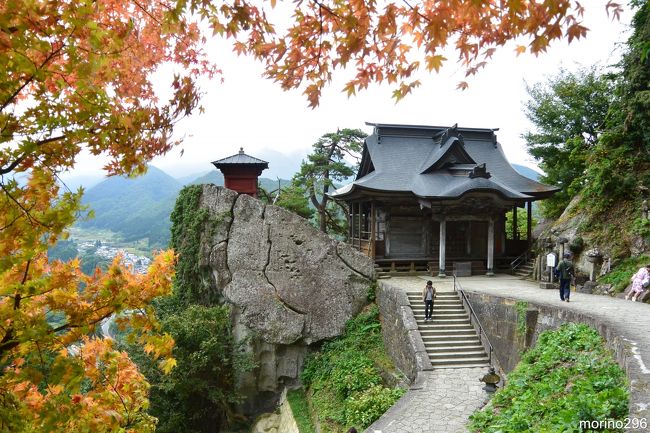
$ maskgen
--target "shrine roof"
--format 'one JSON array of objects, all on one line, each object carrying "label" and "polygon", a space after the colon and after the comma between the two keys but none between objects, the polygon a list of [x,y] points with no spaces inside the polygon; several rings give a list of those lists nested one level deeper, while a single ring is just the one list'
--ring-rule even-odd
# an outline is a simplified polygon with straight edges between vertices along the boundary
[{"label": "shrine roof", "polygon": [[237,154],[212,162],[218,169],[220,166],[243,165],[254,165],[265,166],[265,168],[268,168],[268,162],[262,160],[251,156],[244,153],[243,148],[240,148],[240,150]]},{"label": "shrine roof", "polygon": [[548,197],[560,189],[530,179],[518,173],[509,163],[493,129],[381,124],[371,124],[375,132],[366,138],[361,164],[356,180],[331,194],[332,198],[343,199],[364,191],[410,193],[420,198],[441,199],[454,199],[473,191],[491,191],[499,194],[505,198],[517,201],[532,201]]}]

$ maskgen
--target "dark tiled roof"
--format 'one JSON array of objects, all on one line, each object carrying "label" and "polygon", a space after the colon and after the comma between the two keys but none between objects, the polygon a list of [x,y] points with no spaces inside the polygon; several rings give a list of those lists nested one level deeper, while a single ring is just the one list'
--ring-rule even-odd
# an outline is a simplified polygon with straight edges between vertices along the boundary
[{"label": "dark tiled roof", "polygon": [[[494,191],[508,199],[519,200],[534,200],[550,196],[559,189],[527,178],[519,174],[508,162],[492,129],[374,124],[375,130],[365,141],[364,158],[369,158],[372,164],[362,161],[361,167],[367,167],[366,172],[360,171],[355,181],[331,194],[335,198],[344,198],[356,191],[364,190],[411,193],[418,197],[448,199],[457,198],[470,191]],[[488,174],[484,176],[469,177],[471,170],[483,163]]]},{"label": "dark tiled roof", "polygon": [[240,150],[237,154],[212,162],[212,164],[219,168],[224,165],[227,166],[235,164],[262,165],[268,168],[268,162],[262,160],[248,155],[244,153],[243,148],[240,148]]}]

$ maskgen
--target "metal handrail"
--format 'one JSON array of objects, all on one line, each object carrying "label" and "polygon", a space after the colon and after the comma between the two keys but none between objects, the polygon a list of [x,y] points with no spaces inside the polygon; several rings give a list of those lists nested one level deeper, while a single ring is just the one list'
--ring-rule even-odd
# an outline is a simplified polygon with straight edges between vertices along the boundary
[{"label": "metal handrail", "polygon": [[[490,365],[493,365],[492,356],[494,349],[475,312],[474,311],[472,306],[462,288],[462,286],[458,280],[457,282],[457,277],[455,273],[451,275],[453,275],[454,287],[454,291],[460,293],[462,301],[466,304],[469,310],[470,314],[470,324],[472,324],[472,318],[475,322],[476,326],[478,326],[479,336],[483,345],[485,346],[484,341],[482,337],[484,336],[488,346],[488,352],[489,361]],[[495,356],[496,363],[499,371],[504,372],[500,364]],[[457,289],[457,284],[461,288]]]},{"label": "metal handrail", "polygon": [[531,246],[523,253],[514,259],[510,264],[510,268],[513,273],[514,273],[517,268],[528,261],[530,256],[532,252],[532,246]]}]

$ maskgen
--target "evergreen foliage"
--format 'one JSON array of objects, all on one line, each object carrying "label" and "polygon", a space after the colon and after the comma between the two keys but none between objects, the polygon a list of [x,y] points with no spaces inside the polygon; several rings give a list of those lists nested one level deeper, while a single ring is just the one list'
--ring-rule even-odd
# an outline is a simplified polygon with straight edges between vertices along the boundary
[{"label": "evergreen foliage", "polygon": [[585,203],[596,204],[600,210],[606,210],[616,202],[639,200],[642,195],[650,184],[650,99],[650,59],[648,55],[647,47],[650,42],[650,2],[636,2],[640,7],[633,19],[632,26],[634,30],[627,44],[628,48],[621,63],[622,71],[616,90],[616,98],[606,125],[606,129],[594,151],[589,157],[584,193]]},{"label": "evergreen foliage", "polygon": [[567,432],[580,432],[580,421],[623,420],[628,414],[628,404],[629,396],[624,373],[614,360],[597,331],[584,324],[569,323],[556,330],[546,331],[541,334],[535,347],[526,353],[516,368],[509,374],[506,386],[498,391],[484,410],[474,413],[470,418],[469,430],[474,433]]},{"label": "evergreen foliage", "polygon": [[208,221],[209,213],[207,209],[200,208],[199,203],[202,192],[202,185],[190,185],[183,188],[179,194],[175,207],[170,218],[172,223],[170,247],[174,249],[178,255],[178,260],[176,266],[176,277],[174,283],[174,295],[185,305],[195,304],[212,305],[216,303],[216,296],[210,289],[211,276],[209,271],[200,267],[200,247],[201,235]]},{"label": "evergreen foliage", "polygon": [[[332,133],[323,134],[312,147],[312,152],[307,157],[307,161],[302,162],[300,170],[292,180],[297,192],[303,189],[307,197],[316,210],[318,218],[318,226],[322,232],[347,236],[347,222],[339,207],[329,199],[328,193],[332,192],[335,188],[335,182],[342,182],[348,179],[356,172],[362,146],[366,135],[362,130],[345,128]],[[355,161],[355,165],[350,164],[349,160]]]},{"label": "evergreen foliage", "polygon": [[[523,209],[517,208],[517,231],[519,234],[519,239],[526,239],[527,233],[527,210]],[[506,223],[505,234],[507,239],[512,239],[514,219],[513,218],[513,211],[506,212]],[[531,222],[531,230],[533,230],[537,223],[537,219],[532,215]]]},{"label": "evergreen foliage", "polygon": [[322,433],[344,433],[348,427],[354,426],[358,429],[363,429],[380,417],[405,391],[399,388],[393,389],[386,386],[382,379],[382,372],[392,372],[394,367],[384,351],[378,307],[373,304],[356,317],[347,323],[344,335],[324,344],[322,350],[306,360],[301,376],[303,383],[307,386],[312,405],[320,424]]},{"label": "evergreen foliage", "polygon": [[314,208],[310,207],[306,189],[295,178],[289,185],[282,188],[275,205],[282,207],[299,215],[307,219],[311,219],[314,214]]},{"label": "evergreen foliage", "polygon": [[542,211],[545,216],[558,217],[569,203],[573,195],[582,188],[588,156],[595,146],[604,125],[613,95],[613,81],[611,76],[601,74],[595,67],[574,73],[563,70],[546,81],[527,88],[530,98],[525,107],[525,114],[535,127],[535,131],[529,131],[523,134],[530,154],[540,161],[540,168],[546,173],[541,177],[542,182],[561,187],[562,190],[543,202]]},{"label": "evergreen foliage", "polygon": [[175,341],[173,354],[178,364],[169,375],[162,374],[140,348],[132,347],[130,353],[151,384],[149,413],[158,419],[157,432],[164,433],[215,433],[237,421],[231,408],[241,400],[235,391],[236,372],[245,372],[252,368],[250,358],[244,354],[242,344],[234,341],[230,321],[230,308],[226,306],[207,307],[198,305],[191,305],[185,308],[169,300],[158,305],[157,311],[161,316],[162,331],[171,334]]},{"label": "evergreen foliage", "polygon": [[169,375],[162,375],[137,346],[129,346],[129,351],[151,384],[150,407],[149,412],[159,420],[157,432],[214,433],[241,420],[234,415],[233,406],[241,401],[235,389],[236,378],[254,368],[250,356],[244,352],[245,341],[236,342],[231,327],[231,311],[227,305],[217,305],[218,299],[210,272],[200,266],[200,236],[213,225],[220,224],[225,221],[209,221],[208,211],[199,207],[202,190],[202,185],[189,185],[181,191],[172,214],[171,243],[178,256],[172,296],[155,300],[156,311],[161,319],[162,331],[170,334],[175,342],[173,353],[178,365]]}]

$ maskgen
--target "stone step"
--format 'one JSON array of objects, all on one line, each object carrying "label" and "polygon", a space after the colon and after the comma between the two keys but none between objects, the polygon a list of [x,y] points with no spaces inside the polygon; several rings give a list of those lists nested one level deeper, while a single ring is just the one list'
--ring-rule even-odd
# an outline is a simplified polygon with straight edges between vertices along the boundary
[{"label": "stone step", "polygon": [[437,347],[445,347],[450,346],[457,347],[482,346],[480,340],[475,338],[473,339],[470,337],[462,337],[454,339],[439,339],[439,337],[427,337],[427,339],[423,338],[423,342],[426,347],[436,348]]},{"label": "stone step", "polygon": [[[461,310],[435,310],[434,308],[433,313],[434,316],[438,316],[442,318],[454,318],[469,317],[465,311]],[[413,311],[413,314],[417,317],[424,317],[425,313],[425,309],[418,311]]]},{"label": "stone step", "polygon": [[[447,305],[442,305],[435,303],[434,304],[434,311],[437,307],[442,311],[452,311],[456,310],[461,311],[465,311],[461,304],[455,305],[457,306]],[[424,311],[424,310],[426,306],[423,304],[419,305],[411,305],[411,309],[414,311]],[[449,307],[455,307],[453,308],[447,308]],[[440,307],[446,307],[444,308],[439,308]]]},{"label": "stone step", "polygon": [[479,338],[470,339],[472,338],[459,338],[442,340],[437,337],[423,337],[423,340],[425,347],[443,347],[452,346],[456,347],[467,346],[478,346],[482,347]]},{"label": "stone step", "polygon": [[448,352],[478,352],[485,353],[485,351],[479,342],[475,341],[470,342],[466,343],[454,341],[447,341],[443,342],[429,342],[423,344],[429,354],[435,352],[439,353]]},{"label": "stone step", "polygon": [[[435,301],[433,306],[436,308],[448,307],[457,308],[463,308],[463,304],[459,301],[443,301],[439,302]],[[411,302],[411,308],[416,308],[420,309],[425,307],[425,303],[419,304],[412,304]],[[450,308],[446,308],[444,309],[448,309]]]},{"label": "stone step", "polygon": [[467,327],[461,328],[457,327],[449,329],[429,327],[420,329],[420,333],[422,337],[449,338],[469,338],[474,337],[478,338],[475,329],[472,327]]},{"label": "stone step", "polygon": [[487,366],[490,359],[486,356],[482,356],[462,358],[430,358],[430,362],[434,368],[441,366],[446,366],[467,367],[469,364],[481,366]]},{"label": "stone step", "polygon": [[[467,313],[445,314],[438,312],[434,311],[432,316],[434,320],[439,320],[443,321],[464,319],[469,320],[469,316]],[[418,313],[414,313],[414,317],[418,320],[424,320],[425,316],[424,311]]]},{"label": "stone step", "polygon": [[480,358],[484,357],[487,359],[485,352],[482,348],[471,350],[451,350],[445,351],[441,350],[429,349],[426,350],[431,360],[443,359],[472,358]]},{"label": "stone step", "polygon": [[[462,302],[459,298],[455,298],[443,299],[436,298],[434,301],[434,305],[438,304],[442,304],[447,305],[456,303],[460,304]],[[425,305],[425,302],[420,299],[409,299],[409,303],[413,305]]]},{"label": "stone step", "polygon": [[[438,303],[434,303],[434,309],[448,310],[459,309],[463,309],[462,305],[461,303],[449,304],[442,305]],[[415,305],[411,304],[411,308],[414,309],[424,309],[426,305],[422,304],[417,304]]]},{"label": "stone step", "polygon": [[456,330],[470,332],[475,332],[474,328],[468,324],[441,324],[439,323],[435,324],[431,322],[427,322],[425,323],[418,323],[420,332],[421,334],[426,331],[451,331]]},{"label": "stone step", "polygon": [[488,362],[478,362],[474,363],[468,363],[460,365],[456,364],[432,364],[433,369],[444,369],[467,368],[485,368],[489,367],[489,366]]},{"label": "stone step", "polygon": [[424,316],[416,316],[416,320],[418,323],[429,324],[470,324],[469,316],[465,315],[462,317],[457,318],[440,316],[441,317],[436,317],[435,312],[432,321],[424,322]]},{"label": "stone step", "polygon": [[[446,291],[442,292],[440,291],[436,291],[436,298],[445,297],[458,297],[460,293],[453,291]],[[423,292],[407,292],[407,296],[410,297],[417,297],[421,299],[423,294]]]}]

